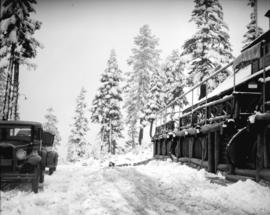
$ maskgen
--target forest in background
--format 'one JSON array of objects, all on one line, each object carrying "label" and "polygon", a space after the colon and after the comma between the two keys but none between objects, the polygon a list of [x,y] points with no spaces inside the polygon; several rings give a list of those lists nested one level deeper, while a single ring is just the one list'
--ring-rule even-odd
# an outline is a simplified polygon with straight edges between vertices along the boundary
[{"label": "forest in background", "polygon": [[[134,37],[134,45],[131,50],[132,55],[127,57],[127,62],[129,66],[129,71],[121,71],[118,65],[117,56],[117,50],[112,50],[108,55],[108,60],[100,79],[100,86],[90,107],[88,107],[86,97],[86,90],[82,87],[81,91],[76,100],[76,107],[68,143],[68,157],[71,162],[83,157],[92,156],[96,148],[105,153],[115,153],[127,150],[141,144],[144,136],[144,131],[147,124],[153,125],[156,112],[181,95],[184,89],[210,75],[209,71],[224,65],[233,60],[229,29],[223,19],[223,11],[222,6],[218,0],[195,0],[190,22],[194,23],[196,27],[196,33],[184,43],[181,48],[173,50],[170,55],[163,62],[160,58],[159,39],[152,31],[150,25],[143,25],[139,30],[138,35]],[[18,120],[20,115],[18,100],[20,93],[19,81],[20,67],[26,66],[35,70],[36,66],[34,60],[41,45],[34,37],[35,32],[41,28],[42,21],[31,18],[33,13],[39,12],[35,10],[36,0],[1,0],[0,21],[0,113],[1,119]],[[251,10],[250,19],[247,25],[247,31],[243,37],[243,46],[249,43],[262,33],[262,29],[256,24],[256,0],[248,0],[247,5]],[[57,117],[53,114],[53,109],[49,108],[44,121],[44,129],[52,132],[57,136],[56,140],[59,144],[61,140],[57,127]],[[86,138],[90,122],[96,123],[100,128],[99,136],[100,142],[94,143]],[[229,70],[216,79],[208,88],[212,90],[229,75]],[[128,136],[123,147],[118,144],[119,140],[125,136],[127,130]],[[187,102],[184,97],[177,105],[184,106]]]}]

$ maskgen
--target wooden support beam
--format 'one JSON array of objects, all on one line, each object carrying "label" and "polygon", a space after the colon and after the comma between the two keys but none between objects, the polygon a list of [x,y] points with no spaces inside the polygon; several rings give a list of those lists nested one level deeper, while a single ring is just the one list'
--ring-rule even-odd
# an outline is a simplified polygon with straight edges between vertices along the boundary
[{"label": "wooden support beam", "polygon": [[189,158],[191,159],[193,156],[193,149],[194,141],[194,137],[189,137]]},{"label": "wooden support beam", "polygon": [[245,181],[249,179],[250,180],[254,180],[254,178],[252,177],[244,176],[236,175],[232,175],[228,174],[225,176],[226,180],[234,182],[236,182],[240,180],[241,181]]},{"label": "wooden support beam", "polygon": [[177,161],[185,163],[190,163],[194,164],[203,168],[207,168],[206,169],[208,168],[208,163],[207,161],[203,161],[203,162],[199,159],[186,157],[182,157],[177,159],[179,160]]},{"label": "wooden support beam", "polygon": [[182,157],[178,159],[180,162],[184,162],[188,163],[190,160],[190,158],[186,157]]},{"label": "wooden support beam", "polygon": [[219,163],[220,157],[220,131],[215,131],[215,137],[214,152],[215,150],[214,155],[214,161],[215,165],[214,168],[216,173],[217,171],[217,167]]},{"label": "wooden support beam", "polygon": [[162,155],[167,155],[166,152],[166,140],[165,138],[162,142]]},{"label": "wooden support beam", "polygon": [[170,139],[166,141],[166,155],[169,155],[171,151],[172,141],[171,137]]},{"label": "wooden support beam", "polygon": [[228,68],[233,65],[233,61],[231,62],[225,66],[221,68],[214,69],[214,70],[210,72],[211,75],[210,76],[206,78],[202,81],[194,86],[186,92],[184,93],[180,96],[176,98],[171,102],[164,108],[157,113],[158,114],[162,113],[167,107],[171,106],[181,99],[185,97],[186,95],[190,93],[194,90],[199,87],[204,83],[205,83],[209,80],[216,76],[218,74],[224,71]]},{"label": "wooden support beam", "polygon": [[256,181],[259,181],[260,180],[260,176],[259,173],[260,171],[263,167],[263,132],[261,131],[259,131],[257,135],[257,144],[256,142],[257,147],[256,162]]},{"label": "wooden support beam", "polygon": [[266,138],[267,136],[267,132],[270,132],[270,130],[266,127],[264,128],[263,141],[263,150],[264,156],[263,154],[264,159],[263,163],[264,162],[263,166],[264,168],[268,168],[269,166],[269,142],[268,143]]},{"label": "wooden support beam", "polygon": [[208,168],[208,162],[206,161],[201,162],[203,161],[201,160],[196,158],[192,158],[191,157],[190,162],[201,167],[202,168]]},{"label": "wooden support beam", "polygon": [[209,132],[208,135],[208,171],[212,173],[216,172],[215,171],[214,164],[214,141],[212,137],[213,137],[213,133],[211,132]]},{"label": "wooden support beam", "polygon": [[158,155],[157,155],[156,154],[155,159],[162,160],[166,160],[171,157],[168,156]]},{"label": "wooden support beam", "polygon": [[177,140],[177,143],[175,153],[177,158],[181,157],[181,138],[177,138],[176,142]]},{"label": "wooden support beam", "polygon": [[157,140],[154,140],[153,143],[153,158],[156,154],[156,152],[157,146],[156,148],[157,144]]},{"label": "wooden support beam", "polygon": [[264,179],[265,180],[270,181],[270,169],[268,168],[261,169],[258,173],[257,170],[255,169],[243,169],[235,168],[235,174],[245,176],[252,177],[256,178],[257,176],[257,174],[259,174],[260,178]]},{"label": "wooden support beam", "polygon": [[157,145],[158,148],[157,155],[161,155],[161,149],[162,143],[161,145],[162,142],[163,141],[159,139],[158,142],[158,147]]}]

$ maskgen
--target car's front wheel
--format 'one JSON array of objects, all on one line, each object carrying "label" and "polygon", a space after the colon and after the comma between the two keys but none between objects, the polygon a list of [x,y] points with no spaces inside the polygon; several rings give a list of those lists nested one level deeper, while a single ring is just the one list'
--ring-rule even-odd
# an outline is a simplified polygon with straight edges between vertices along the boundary
[{"label": "car's front wheel", "polygon": [[40,171],[41,172],[42,171],[40,167],[40,165],[36,165],[34,169],[34,175],[35,175],[33,179],[32,180],[32,190],[34,193],[38,193],[38,188],[41,175]]},{"label": "car's front wheel", "polygon": [[40,171],[40,174],[39,183],[43,183],[44,182],[45,168],[42,167]]},{"label": "car's front wheel", "polygon": [[56,167],[50,167],[49,170],[49,175],[52,175],[53,173],[56,169]]}]

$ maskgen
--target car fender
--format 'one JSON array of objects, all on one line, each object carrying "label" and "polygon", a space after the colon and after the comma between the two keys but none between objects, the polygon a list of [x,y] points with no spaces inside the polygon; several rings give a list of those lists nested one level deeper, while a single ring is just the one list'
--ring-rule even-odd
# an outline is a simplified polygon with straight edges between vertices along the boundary
[{"label": "car fender", "polygon": [[36,165],[40,163],[42,159],[40,155],[36,154],[37,155],[31,155],[28,157],[26,162],[32,165]]}]

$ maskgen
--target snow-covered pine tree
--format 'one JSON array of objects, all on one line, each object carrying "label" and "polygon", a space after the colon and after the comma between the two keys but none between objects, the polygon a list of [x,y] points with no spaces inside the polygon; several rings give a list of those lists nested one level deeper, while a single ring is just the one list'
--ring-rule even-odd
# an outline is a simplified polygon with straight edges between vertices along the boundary
[{"label": "snow-covered pine tree", "polygon": [[43,127],[44,131],[47,131],[55,135],[54,138],[54,150],[57,150],[57,147],[60,146],[61,139],[59,131],[57,127],[57,125],[58,121],[56,116],[52,107],[47,109],[47,112],[45,116],[45,120],[47,120],[43,123]]},{"label": "snow-covered pine tree", "polygon": [[87,156],[88,148],[87,148],[89,144],[86,138],[87,133],[89,129],[88,124],[88,120],[86,114],[87,109],[87,105],[85,101],[85,97],[86,91],[84,88],[82,88],[79,95],[76,100],[76,105],[75,114],[73,118],[74,121],[72,125],[71,132],[68,142],[68,147],[67,160],[72,161],[76,161]]},{"label": "snow-covered pine tree", "polygon": [[181,96],[184,92],[184,90],[183,90],[186,85],[186,79],[184,73],[184,63],[180,54],[179,50],[173,50],[172,52],[167,58],[162,66],[162,70],[164,74],[163,89],[163,101],[166,106],[172,102],[173,102],[173,106],[172,104],[167,111],[169,113],[173,113],[165,117],[170,117],[170,120],[174,120],[176,119],[174,118],[179,116],[179,111],[187,102],[186,98],[179,99],[175,101],[175,99]]},{"label": "snow-covered pine tree", "polygon": [[[116,55],[113,49],[110,54],[109,60],[107,62],[107,67],[104,71],[101,76],[101,85],[95,97],[92,102],[92,106],[91,111],[92,114],[91,119],[92,122],[101,124],[101,128],[99,133],[101,137],[101,142],[106,146],[109,153],[115,154],[117,140],[122,137],[122,130],[123,130],[121,109],[122,95],[122,90],[120,86],[121,79],[121,71],[118,66]],[[103,150],[103,144],[100,148]]]},{"label": "snow-covered pine tree", "polygon": [[[197,29],[196,33],[189,39],[184,43],[183,47],[183,51],[182,55],[186,55],[191,58],[188,63],[190,68],[189,75],[188,84],[198,83],[204,79],[202,78],[209,76],[209,72],[213,71],[213,69],[218,67],[223,66],[229,62],[233,57],[231,53],[232,52],[231,45],[229,41],[228,27],[223,20],[223,14],[222,7],[218,0],[194,0],[195,4],[195,7],[192,13],[192,17],[190,21],[195,22]],[[220,73],[215,79],[212,83],[209,83],[208,89],[213,89],[216,85],[224,80],[228,76],[228,72],[224,70],[224,73]]]},{"label": "snow-covered pine tree", "polygon": [[[4,104],[5,93],[6,89],[5,90],[6,82],[6,70],[8,66],[8,61],[6,57],[6,53],[5,48],[0,46],[0,79],[0,121],[3,118]],[[1,46],[1,41],[0,44]],[[0,33],[1,34],[1,30]],[[1,39],[1,35],[0,36]]]},{"label": "snow-covered pine tree", "polygon": [[139,139],[138,141],[140,145],[142,140],[143,134],[143,129],[145,126],[146,118],[146,114],[145,112],[148,101],[148,97],[150,90],[150,85],[149,85],[152,73],[159,68],[160,50],[157,49],[158,43],[158,39],[152,33],[148,25],[145,25],[140,28],[138,37],[137,35],[134,40],[135,48],[132,49],[132,55],[127,62],[132,66],[132,71],[126,74],[127,78],[127,84],[125,88],[126,98],[125,103],[125,107],[127,111],[127,122],[129,126],[129,134],[131,138],[132,145],[135,146],[135,139],[137,135],[137,132],[135,132],[139,125],[140,130],[139,133]]},{"label": "snow-covered pine tree", "polygon": [[243,40],[244,47],[250,43],[263,33],[263,29],[262,28],[258,26],[256,18],[257,8],[257,0],[248,0],[248,4],[252,9],[252,11],[250,15],[250,21],[248,25],[245,27],[247,27],[247,31],[244,35],[244,42]]},{"label": "snow-covered pine tree", "polygon": [[150,89],[148,95],[148,101],[146,105],[145,114],[145,116],[146,120],[150,122],[150,137],[152,137],[152,131],[153,123],[157,116],[156,116],[158,111],[165,106],[164,99],[165,95],[164,94],[164,79],[165,79],[163,71],[159,68],[158,68],[152,73],[150,83]]},{"label": "snow-covered pine tree", "polygon": [[9,119],[14,119],[18,118],[18,108],[19,86],[19,71],[20,65],[25,64],[29,64],[28,59],[36,57],[37,47],[40,47],[40,43],[33,37],[34,32],[39,29],[42,23],[31,18],[30,18],[32,13],[35,12],[34,4],[36,4],[36,0],[25,0],[21,1],[15,0],[1,0],[0,21],[0,45],[1,49],[0,51],[0,55],[4,54],[4,58],[2,63],[9,65],[0,65],[1,73],[5,72],[5,81],[4,85],[6,95],[3,103],[2,111],[4,118]]},{"label": "snow-covered pine tree", "polygon": [[[180,54],[179,50],[173,50],[171,54],[167,58],[164,64],[163,63],[162,70],[164,71],[165,79],[164,83],[165,82],[163,87],[165,96],[164,99],[165,104],[168,104],[184,93],[183,89],[186,85],[185,81],[184,68],[184,63],[181,58],[181,54]],[[184,97],[183,99],[176,102],[175,104],[181,107],[186,103],[186,99]]]}]

